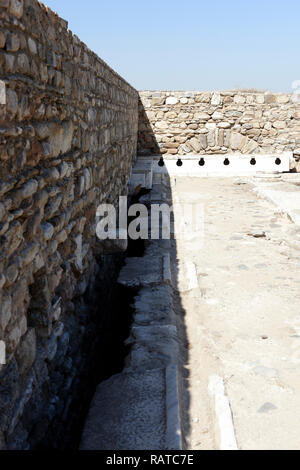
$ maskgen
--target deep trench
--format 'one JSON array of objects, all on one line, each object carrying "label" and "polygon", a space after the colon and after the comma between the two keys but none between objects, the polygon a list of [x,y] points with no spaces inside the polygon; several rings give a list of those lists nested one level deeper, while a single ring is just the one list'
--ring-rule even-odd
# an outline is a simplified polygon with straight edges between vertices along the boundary
[{"label": "deep trench", "polygon": [[[138,293],[138,289],[125,287],[116,281],[127,257],[143,257],[145,252],[145,241],[141,239],[135,240],[128,239],[128,250],[123,255],[115,255],[117,268],[111,281],[109,289],[104,285],[100,275],[96,282],[94,303],[98,301],[99,307],[95,309],[94,315],[98,322],[96,321],[97,334],[96,345],[93,351],[89,354],[91,363],[86,372],[78,380],[82,382],[78,396],[73,402],[69,414],[69,422],[63,429],[64,436],[68,433],[68,439],[60,439],[61,444],[55,445],[55,448],[75,450],[79,448],[85,423],[93,397],[99,384],[124,370],[126,359],[130,352],[131,345],[127,345],[126,341],[130,335],[134,312],[134,299]],[[142,191],[131,199],[131,204],[138,203],[140,197],[150,191]],[[133,219],[129,218],[128,225]],[[90,339],[87,337],[87,344]]]}]

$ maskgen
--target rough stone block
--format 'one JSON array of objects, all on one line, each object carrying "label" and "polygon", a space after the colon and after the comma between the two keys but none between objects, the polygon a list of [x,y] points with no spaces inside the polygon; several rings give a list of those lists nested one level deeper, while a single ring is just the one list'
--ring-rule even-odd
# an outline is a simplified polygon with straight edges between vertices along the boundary
[{"label": "rough stone block", "polygon": [[20,46],[20,41],[19,37],[15,34],[14,33],[10,33],[7,35],[6,42],[6,50],[9,52],[15,52],[19,50]]},{"label": "rough stone block", "polygon": [[36,356],[36,333],[34,328],[29,328],[27,332],[22,339],[16,353],[16,358],[18,363],[19,371],[20,375],[25,375],[29,371],[35,360]]},{"label": "rough stone block", "polygon": [[10,0],[10,11],[15,17],[19,19],[22,17],[23,13],[23,0]]},{"label": "rough stone block", "polygon": [[11,298],[10,296],[5,296],[2,300],[2,302],[0,314],[0,325],[2,332],[4,332],[10,320],[12,315],[12,311]]},{"label": "rough stone block", "polygon": [[153,285],[163,282],[163,262],[162,257],[158,256],[157,257],[151,256],[146,256],[143,258],[128,258],[125,265],[121,271],[118,279],[118,283],[131,288],[135,288],[140,286]]},{"label": "rough stone block", "polygon": [[165,448],[165,427],[161,417],[165,415],[165,373],[164,369],[139,372],[129,370],[124,373],[114,376],[107,381],[99,385],[95,394],[85,427],[80,448],[84,450],[108,450],[113,448],[117,450],[134,450],[161,449]]}]

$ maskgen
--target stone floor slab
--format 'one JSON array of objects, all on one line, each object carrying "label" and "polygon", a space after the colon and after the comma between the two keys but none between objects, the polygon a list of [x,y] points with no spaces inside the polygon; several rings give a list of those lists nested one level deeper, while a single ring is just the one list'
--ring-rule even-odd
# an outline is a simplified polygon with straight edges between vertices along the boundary
[{"label": "stone floor slab", "polygon": [[171,364],[175,365],[179,363],[179,345],[176,325],[158,325],[154,326],[134,326],[127,344],[132,344],[129,363],[132,368],[140,370],[144,370],[155,369],[161,367],[165,367]]},{"label": "stone floor slab", "polygon": [[127,258],[125,266],[123,267],[121,271],[118,279],[118,283],[131,288],[137,288],[140,286],[155,285],[163,282],[163,258],[160,256],[146,256],[142,258]]},{"label": "stone floor slab", "polygon": [[81,450],[164,450],[166,445],[165,441],[166,423],[163,417],[166,415],[165,391],[165,369],[158,369],[144,372],[128,371],[113,377],[99,385],[93,400],[85,426],[81,444]]}]

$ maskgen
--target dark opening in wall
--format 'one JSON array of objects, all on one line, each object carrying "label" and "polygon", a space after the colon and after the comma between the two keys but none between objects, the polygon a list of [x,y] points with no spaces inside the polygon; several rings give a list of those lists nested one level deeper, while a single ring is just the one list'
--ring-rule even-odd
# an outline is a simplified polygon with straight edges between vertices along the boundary
[{"label": "dark opening in wall", "polygon": [[102,351],[107,360],[104,364],[102,380],[106,380],[112,376],[123,371],[126,358],[130,352],[131,346],[125,344],[126,339],[129,338],[134,311],[133,305],[134,299],[137,293],[137,289],[130,289],[119,284],[118,283],[115,289],[111,315],[106,330],[107,333],[103,342]]},{"label": "dark opening in wall", "polygon": [[[128,249],[126,255],[128,257],[143,257],[145,253],[146,245],[146,243],[144,239],[132,240],[130,237],[128,240]],[[131,205],[138,204],[141,197],[150,193],[150,190],[143,189],[136,195],[132,197],[130,203]],[[129,224],[136,218],[134,217],[129,217],[128,220],[128,224]]]}]

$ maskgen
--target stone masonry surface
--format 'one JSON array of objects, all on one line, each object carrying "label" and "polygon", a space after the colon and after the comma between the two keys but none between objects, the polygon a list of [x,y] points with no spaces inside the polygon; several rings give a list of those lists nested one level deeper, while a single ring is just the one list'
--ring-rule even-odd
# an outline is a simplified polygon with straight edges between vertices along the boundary
[{"label": "stone masonry surface", "polygon": [[217,154],[231,152],[235,152],[243,154],[258,153],[280,153],[286,151],[292,151],[296,155],[300,155],[300,105],[295,96],[287,94],[274,94],[269,92],[239,91],[207,92],[194,91],[190,92],[141,91],[140,96],[138,149],[141,155],[154,154],[180,155],[193,154]]},{"label": "stone masonry surface", "polygon": [[126,195],[132,164],[136,155],[138,116],[138,93],[81,42],[68,28],[68,23],[36,0],[0,0],[0,311],[0,339],[5,341],[7,365],[0,366],[0,449],[25,449],[38,446],[59,415],[61,421],[66,420],[80,371],[86,367],[89,357],[83,355],[80,348],[90,324],[83,297],[94,284],[98,272],[108,279],[115,262],[102,254],[95,235],[95,211],[100,202],[115,203],[120,195]]},{"label": "stone masonry surface", "polygon": [[80,422],[73,423],[74,416],[84,413],[84,399],[88,400],[88,392],[82,390],[91,378],[97,383],[101,380],[92,371],[99,370],[108,360],[99,350],[97,344],[104,343],[108,317],[114,318],[111,309],[112,287],[116,281],[122,256],[107,254],[95,234],[95,215],[97,206],[102,203],[117,204],[119,196],[128,194],[128,184],[137,153],[170,155],[242,153],[247,154],[292,152],[300,159],[300,106],[293,95],[251,91],[203,92],[138,92],[92,52],[69,30],[67,22],[36,0],[0,0],[0,341],[6,345],[6,364],[0,365],[0,449],[24,449],[66,446],[66,440]]}]

